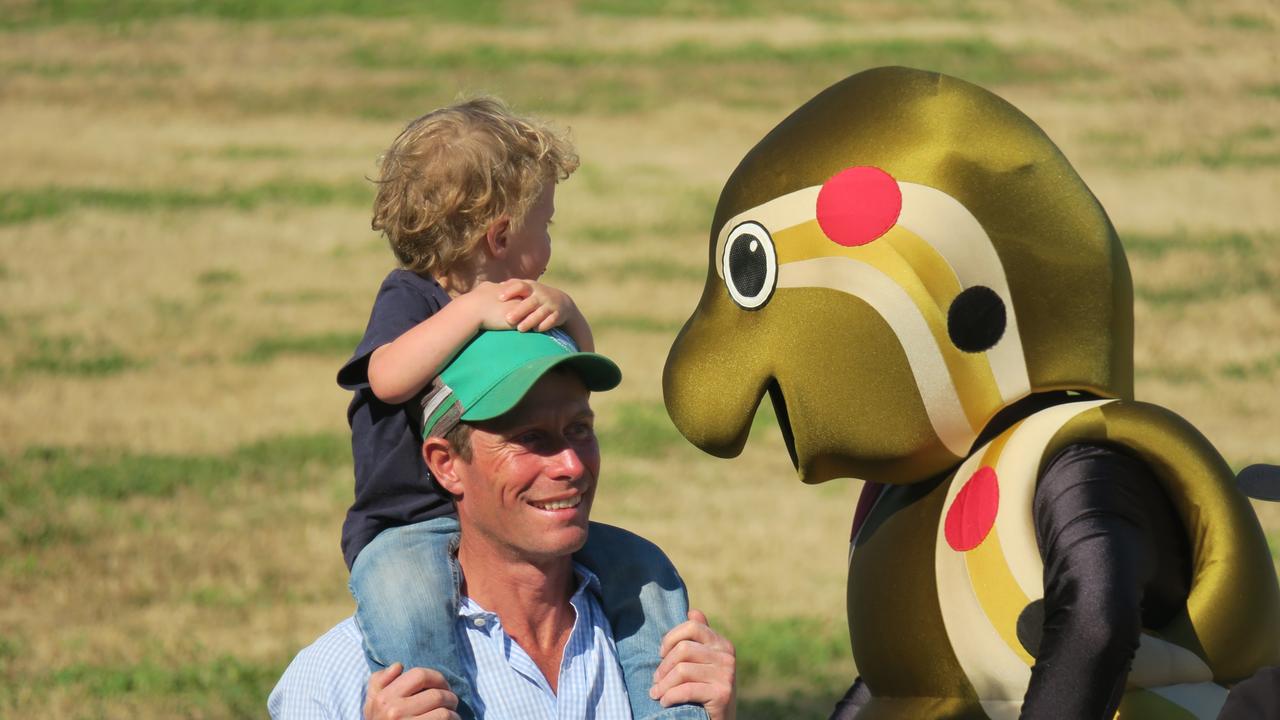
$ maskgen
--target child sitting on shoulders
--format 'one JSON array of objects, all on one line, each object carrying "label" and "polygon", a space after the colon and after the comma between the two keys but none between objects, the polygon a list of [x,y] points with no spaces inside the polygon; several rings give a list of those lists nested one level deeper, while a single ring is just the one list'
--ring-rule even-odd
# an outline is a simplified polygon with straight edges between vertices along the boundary
[{"label": "child sitting on shoulders", "polygon": [[[457,711],[465,719],[476,717],[474,695],[463,676],[454,628],[458,607],[458,573],[452,553],[458,527],[451,499],[430,478],[422,457],[422,398],[434,376],[480,329],[564,330],[582,350],[594,350],[589,324],[567,293],[538,282],[551,257],[550,229],[556,184],[576,170],[579,160],[568,141],[540,123],[514,115],[496,98],[480,98],[431,112],[410,123],[382,157],[372,227],[386,236],[402,268],[391,271],[379,289],[363,339],[338,374],[339,385],[355,393],[348,410],[355,472],[355,498],[343,525],[342,544],[370,668],[376,671],[394,663],[440,670],[461,702]],[[593,533],[576,558],[599,576],[604,610],[615,632],[615,640],[635,719],[662,717],[666,711],[648,696],[663,635],[687,618],[685,590],[669,561],[654,547],[624,534]],[[631,557],[625,567],[600,567],[591,561],[598,552],[600,557]]]}]

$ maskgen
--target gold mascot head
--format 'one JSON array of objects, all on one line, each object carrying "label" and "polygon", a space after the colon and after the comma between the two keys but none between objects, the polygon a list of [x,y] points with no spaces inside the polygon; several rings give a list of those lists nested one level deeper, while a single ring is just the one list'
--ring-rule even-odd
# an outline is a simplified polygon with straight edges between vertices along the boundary
[{"label": "gold mascot head", "polygon": [[709,236],[709,268],[702,298],[671,349],[663,377],[666,406],[677,427],[694,445],[725,458],[741,452],[757,405],[768,391],[801,479],[809,483],[850,476],[890,483],[914,483],[957,464],[997,412],[1035,393],[1061,389],[1117,398],[1132,398],[1132,286],[1124,254],[1105,211],[1061,153],[1036,124],[1003,99],[975,85],[936,73],[893,67],[864,71],[831,86],[791,114],[745,155],[721,192]]}]

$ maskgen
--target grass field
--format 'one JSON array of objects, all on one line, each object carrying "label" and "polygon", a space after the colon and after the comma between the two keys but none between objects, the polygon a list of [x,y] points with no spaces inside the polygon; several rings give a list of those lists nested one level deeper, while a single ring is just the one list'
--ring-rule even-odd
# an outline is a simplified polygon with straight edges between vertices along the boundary
[{"label": "grass field", "polygon": [[[693,599],[739,645],[743,718],[822,717],[851,678],[844,614],[844,564],[856,482],[797,483],[771,417],[761,417],[743,458],[724,462],[701,455],[677,435],[662,410],[659,379],[667,348],[701,292],[707,227],[720,186],[744,151],[793,108],[838,78],[877,64],[934,68],[985,84],[1020,106],[1059,143],[1108,210],[1128,248],[1136,287],[1138,397],[1169,406],[1199,426],[1236,467],[1280,458],[1280,67],[1275,3],[1100,0],[800,2],[660,0],[459,1],[196,0],[0,0],[0,440],[0,717],[132,718],[264,716],[265,696],[294,652],[352,611],[337,537],[351,491],[344,394],[332,379],[362,331],[373,293],[393,258],[367,224],[376,156],[408,119],[467,93],[492,92],[572,129],[584,166],[559,190],[551,281],[568,289],[595,324],[598,346],[624,367],[624,386],[596,399],[606,460],[597,516],[658,540],[682,569]],[[1280,550],[1280,511],[1258,507],[1275,550]]]}]

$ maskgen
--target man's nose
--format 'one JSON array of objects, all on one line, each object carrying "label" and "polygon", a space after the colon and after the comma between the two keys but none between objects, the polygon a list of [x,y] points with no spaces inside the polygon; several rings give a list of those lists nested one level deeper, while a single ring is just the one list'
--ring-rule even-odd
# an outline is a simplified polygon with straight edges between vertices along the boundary
[{"label": "man's nose", "polygon": [[548,474],[554,479],[570,481],[576,480],[582,476],[585,470],[585,465],[576,447],[571,443],[566,442],[559,450],[549,457],[550,465]]}]

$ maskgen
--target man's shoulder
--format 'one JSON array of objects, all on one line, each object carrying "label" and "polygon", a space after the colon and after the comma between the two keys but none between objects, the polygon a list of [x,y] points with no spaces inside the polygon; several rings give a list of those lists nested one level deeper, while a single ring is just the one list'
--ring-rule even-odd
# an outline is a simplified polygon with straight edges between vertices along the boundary
[{"label": "man's shoulder", "polygon": [[643,578],[656,582],[666,590],[684,586],[674,565],[658,545],[628,530],[593,521],[589,525],[588,539],[584,547],[574,554],[574,559],[599,576],[602,583],[607,585],[613,583],[618,578]]},{"label": "man's shoulder", "polygon": [[290,664],[269,696],[268,707],[271,717],[280,720],[360,718],[369,671],[364,655],[362,635],[353,617],[348,617],[298,653]]}]

